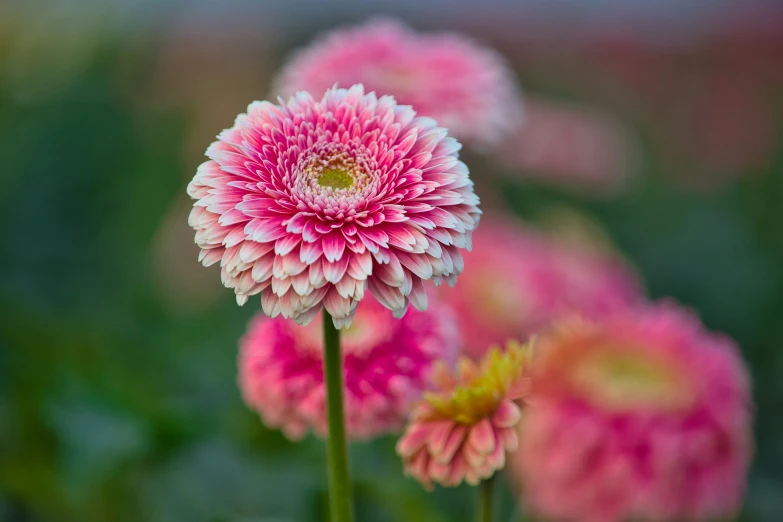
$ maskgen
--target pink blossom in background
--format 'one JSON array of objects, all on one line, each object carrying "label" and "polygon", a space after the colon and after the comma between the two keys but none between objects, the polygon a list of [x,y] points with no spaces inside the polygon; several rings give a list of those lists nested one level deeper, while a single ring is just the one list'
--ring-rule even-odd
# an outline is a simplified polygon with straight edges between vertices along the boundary
[{"label": "pink blossom in background", "polygon": [[561,316],[576,313],[597,317],[626,308],[642,299],[641,289],[634,273],[624,261],[610,251],[597,248],[591,249],[575,241],[560,242],[514,220],[495,217],[485,220],[473,238],[475,249],[465,257],[467,270],[455,288],[442,288],[440,295],[456,309],[463,336],[465,352],[478,359],[490,345],[501,343],[508,339],[525,339]]},{"label": "pink blossom in background", "polygon": [[695,316],[669,303],[613,315],[594,323],[580,321],[564,324],[552,333],[539,337],[537,356],[532,372],[532,392],[519,431],[520,445],[508,466],[520,489],[524,506],[537,516],[554,521],[593,522],[711,520],[732,518],[742,504],[751,453],[751,400],[748,377],[736,346],[728,337],[707,332]]},{"label": "pink blossom in background", "polygon": [[188,187],[188,194],[196,200],[189,219],[201,250],[200,259],[205,266],[220,262],[223,285],[234,289],[239,304],[244,304],[251,295],[261,294],[262,310],[271,317],[281,315],[305,325],[317,315],[322,305],[332,315],[336,327],[347,326],[366,290],[400,318],[410,303],[422,311],[428,305],[423,281],[431,279],[438,285],[443,278],[452,285],[463,268],[460,249],[469,248],[473,229],[477,226],[480,213],[466,165],[457,158],[460,145],[430,118],[418,117],[411,107],[398,105],[390,96],[377,97],[359,85],[346,89],[329,89],[320,101],[302,91],[285,103],[255,102],[207,150],[208,161],[202,164]]},{"label": "pink blossom in background", "polygon": [[608,196],[618,194],[627,184],[633,167],[635,151],[627,129],[608,115],[595,109],[559,103],[542,99],[527,98],[525,122],[505,141],[498,160],[517,177],[596,196]]},{"label": "pink blossom in background", "polygon": [[433,374],[434,388],[423,395],[422,400],[414,409],[405,432],[398,442],[397,451],[403,461],[405,473],[417,480],[429,491],[435,483],[454,488],[464,482],[474,485],[490,477],[505,465],[506,453],[515,451],[519,442],[514,428],[521,417],[520,407],[513,401],[524,398],[530,388],[526,373],[531,352],[529,347],[510,341],[504,350],[495,347],[486,353],[479,364],[467,358],[461,358],[455,373],[440,361]]},{"label": "pink blossom in background", "polygon": [[[434,360],[452,361],[456,360],[459,344],[454,317],[449,308],[434,301],[427,313],[411,311],[401,320],[395,319],[389,311],[373,300],[367,300],[359,308],[351,327],[342,333],[345,375],[345,416],[348,436],[353,439],[361,439],[399,430],[405,421],[412,401],[416,400],[427,385]],[[267,426],[281,429],[291,439],[301,438],[310,429],[323,438],[327,432],[327,425],[323,371],[321,317],[304,327],[280,318],[270,319],[260,314],[252,320],[247,333],[240,342],[239,381],[243,396],[248,406],[258,411]]]},{"label": "pink blossom in background", "polygon": [[319,92],[336,84],[343,87],[361,83],[370,91],[393,95],[399,103],[412,105],[419,114],[431,117],[458,139],[470,144],[493,145],[518,123],[522,115],[521,95],[511,72],[500,54],[457,34],[443,33],[419,33],[393,19],[376,19],[358,26],[333,31],[309,47],[297,52],[283,68],[274,85],[274,94],[290,95],[300,90]]},{"label": "pink blossom in background", "polygon": [[[700,188],[720,187],[739,178],[768,171],[773,162],[778,135],[770,107],[774,104],[765,84],[758,79],[746,74],[742,66],[734,66],[733,70],[725,67],[707,74],[702,74],[697,87],[685,91],[681,89],[678,97],[671,102],[665,128],[659,134],[660,141],[671,153],[672,172],[680,184]],[[682,167],[682,157],[690,160]]]}]

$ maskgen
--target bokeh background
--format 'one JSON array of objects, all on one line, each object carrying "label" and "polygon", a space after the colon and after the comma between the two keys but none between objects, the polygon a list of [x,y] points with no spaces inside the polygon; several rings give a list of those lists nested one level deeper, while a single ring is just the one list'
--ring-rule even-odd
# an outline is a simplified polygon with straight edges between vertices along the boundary
[{"label": "bokeh background", "polygon": [[[743,521],[783,521],[783,229],[783,9],[775,2],[596,0],[587,2],[485,1],[316,2],[312,1],[71,1],[0,3],[0,521],[229,522],[323,520],[326,506],[323,443],[313,438],[294,445],[267,428],[242,403],[236,385],[236,342],[259,303],[257,298],[241,309],[219,281],[218,268],[202,269],[187,220],[190,204],[184,190],[210,141],[252,100],[268,97],[271,77],[291,50],[307,43],[321,31],[383,13],[396,15],[420,30],[458,30],[499,49],[512,64],[527,96],[528,126],[502,155],[464,154],[486,208],[513,212],[535,222],[566,215],[600,228],[638,270],[651,297],[672,296],[698,311],[709,328],[727,332],[740,343],[754,380],[757,449]],[[351,447],[360,521],[466,521],[472,510],[472,491],[440,489],[432,496],[402,475],[392,437]],[[515,506],[506,492],[500,515],[510,517]]]}]

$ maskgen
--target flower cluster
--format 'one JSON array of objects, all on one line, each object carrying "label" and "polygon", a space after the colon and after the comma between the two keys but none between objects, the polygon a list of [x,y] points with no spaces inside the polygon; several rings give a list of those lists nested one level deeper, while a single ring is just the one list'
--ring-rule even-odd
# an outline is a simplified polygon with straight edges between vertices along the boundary
[{"label": "flower cluster", "polygon": [[669,303],[609,316],[596,323],[578,321],[565,324],[552,334],[542,336],[532,377],[531,404],[519,429],[520,447],[510,464],[511,473],[519,480],[526,507],[548,520],[619,522],[630,520],[706,520],[731,517],[741,504],[751,451],[750,398],[747,373],[731,340],[706,332],[696,318]]},{"label": "flower cluster", "polygon": [[[675,306],[646,304],[634,271],[611,249],[544,233],[504,218],[491,218],[477,231],[481,211],[457,138],[476,146],[498,145],[518,126],[522,111],[519,90],[506,64],[497,54],[455,34],[419,34],[399,22],[385,19],[334,32],[291,58],[274,83],[279,102],[254,102],[209,148],[187,191],[195,202],[189,218],[204,266],[220,263],[223,284],[234,291],[240,306],[258,294],[263,312],[254,318],[240,343],[239,382],[245,401],[270,426],[297,440],[311,431],[328,439],[334,456],[346,448],[342,430],[327,431],[344,418],[348,437],[359,440],[405,429],[396,447],[405,472],[426,487],[476,485],[510,464],[510,473],[526,507],[537,517],[560,522],[624,522],[630,520],[699,520],[733,515],[741,504],[752,447],[749,383],[741,359],[730,339],[707,332],[695,317]],[[602,169],[619,179],[623,146],[614,127],[602,119],[542,107],[538,120],[556,124],[558,137],[579,128],[579,143],[603,146],[602,161],[562,168],[562,139],[555,149],[533,124],[523,132],[533,143],[494,155],[562,174],[583,174],[582,182],[598,179]],[[334,458],[332,475],[334,520],[351,518],[346,458]],[[344,375],[344,409],[326,399],[326,390],[339,390]],[[453,286],[467,265],[459,286],[428,293],[425,281]],[[323,329],[343,329],[327,337],[330,357],[324,358]],[[584,160],[596,146],[569,151]],[[540,334],[533,358],[532,343],[518,343]]]},{"label": "flower cluster", "polygon": [[490,349],[479,364],[468,358],[460,358],[455,375],[442,363],[437,367],[434,377],[435,389],[426,393],[421,401],[413,410],[408,427],[397,445],[397,452],[403,459],[405,472],[419,481],[429,490],[435,482],[447,486],[456,486],[463,482],[474,485],[490,477],[498,470],[504,467],[506,452],[517,448],[517,435],[514,428],[520,418],[520,408],[513,402],[525,396],[529,383],[524,374],[530,357],[530,348],[511,341],[503,352],[498,348]]}]

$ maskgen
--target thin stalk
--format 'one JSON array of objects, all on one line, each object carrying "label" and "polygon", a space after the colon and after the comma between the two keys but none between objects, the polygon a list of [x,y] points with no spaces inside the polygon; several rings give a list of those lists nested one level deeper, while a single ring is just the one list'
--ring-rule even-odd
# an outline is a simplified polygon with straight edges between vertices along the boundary
[{"label": "thin stalk", "polygon": [[323,317],[324,343],[324,371],[326,390],[328,425],[328,450],[329,490],[331,522],[353,522],[353,509],[345,430],[343,388],[343,368],[340,341],[340,331],[335,328],[330,314],[324,308]]},{"label": "thin stalk", "polygon": [[479,496],[478,503],[477,522],[492,522],[493,518],[494,491],[495,479],[495,474],[493,476],[483,481],[479,486]]}]

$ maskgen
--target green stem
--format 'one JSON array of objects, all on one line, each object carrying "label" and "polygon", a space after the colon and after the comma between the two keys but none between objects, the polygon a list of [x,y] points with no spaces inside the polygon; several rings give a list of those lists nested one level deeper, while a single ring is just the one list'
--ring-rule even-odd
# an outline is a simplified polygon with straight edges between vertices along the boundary
[{"label": "green stem", "polygon": [[329,487],[331,522],[353,522],[353,513],[351,487],[348,465],[347,445],[345,431],[343,391],[343,368],[340,341],[340,331],[334,327],[331,315],[324,309],[323,318],[324,340],[324,372],[326,389],[328,424],[328,451]]},{"label": "green stem", "polygon": [[479,494],[477,518],[477,522],[492,522],[493,516],[495,474],[493,476],[483,481],[479,486]]}]

